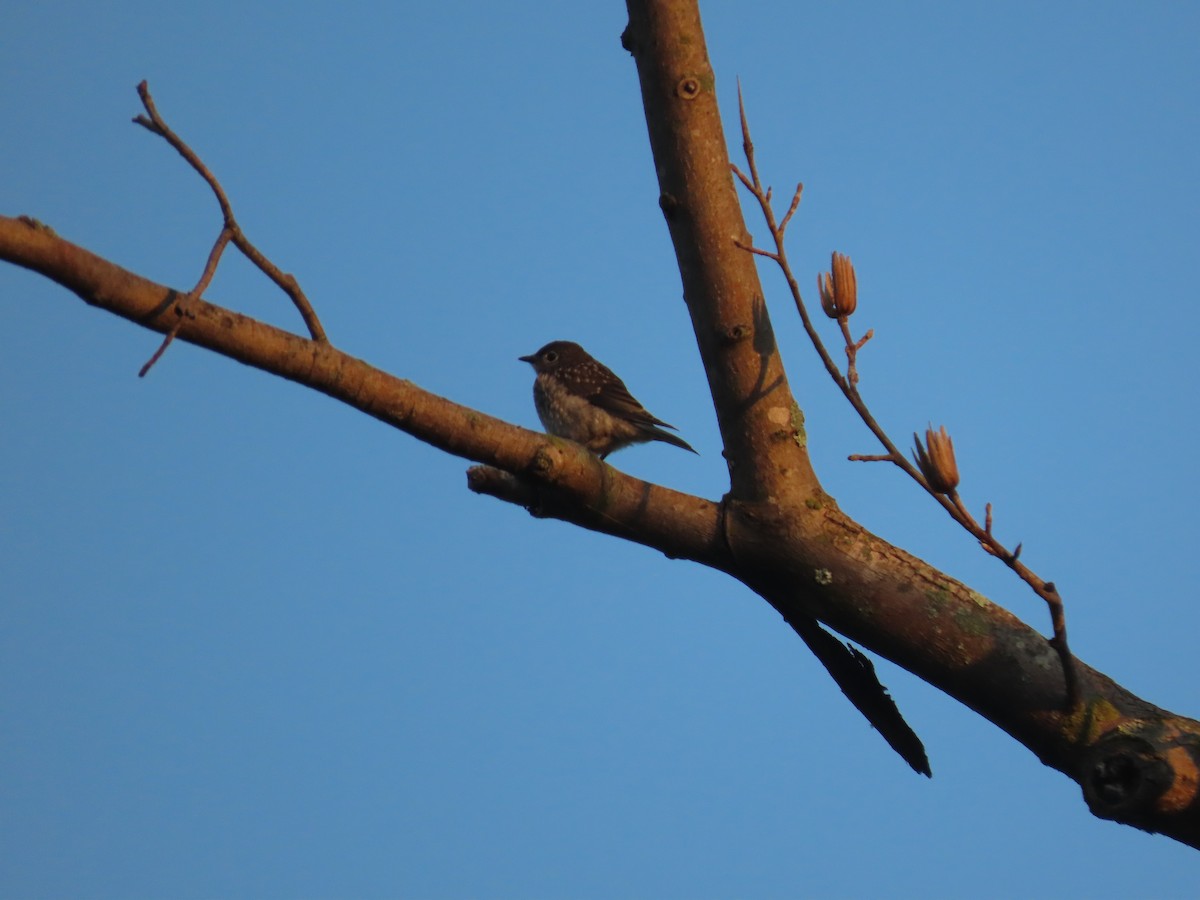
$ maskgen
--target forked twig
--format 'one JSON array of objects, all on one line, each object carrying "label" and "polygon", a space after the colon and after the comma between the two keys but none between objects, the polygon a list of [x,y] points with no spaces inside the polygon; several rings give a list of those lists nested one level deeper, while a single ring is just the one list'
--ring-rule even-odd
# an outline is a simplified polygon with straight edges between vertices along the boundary
[{"label": "forked twig", "polygon": [[1063,602],[1054,584],[1043,579],[1019,561],[1021,545],[1011,552],[993,535],[991,503],[986,506],[985,526],[980,526],[957,494],[958,475],[949,438],[943,427],[940,434],[927,429],[925,446],[916,435],[916,465],[905,456],[872,415],[858,391],[857,353],[874,335],[870,329],[858,342],[852,338],[847,321],[857,305],[854,271],[847,258],[834,254],[832,274],[818,279],[823,310],[839,323],[847,357],[846,374],[841,373],[816,329],[793,272],[784,245],[785,229],[799,206],[803,185],[798,186],[785,217],[778,223],[771,203],[771,191],[763,185],[758,170],[740,84],[738,95],[743,146],[748,173],[733,165],[732,171],[758,203],[776,248],[772,252],[738,243],[742,249],[774,260],[786,280],[803,326],[827,372],[886,452],[882,454],[854,454],[849,459],[859,461],[888,461],[900,468],[925,490],[992,555],[1004,562],[1049,606],[1054,636],[1049,640],[1062,662],[1068,707],[1074,707],[1079,702],[1079,686],[1074,659],[1068,648]]},{"label": "forked twig", "polygon": [[162,356],[177,335],[185,319],[191,315],[189,307],[190,301],[200,297],[207,288],[215,274],[221,255],[233,236],[227,227],[222,229],[209,255],[200,279],[194,288],[183,297],[173,301],[178,318],[172,328],[168,331],[158,349],[139,371],[138,377],[144,377]]},{"label": "forked twig", "polygon": [[299,312],[313,340],[327,343],[327,337],[316,313],[294,277],[281,271],[247,238],[236,220],[230,203],[220,183],[194,151],[167,125],[158,112],[149,91],[147,81],[142,81],[136,88],[147,114],[134,117],[133,121],[167,141],[209,185],[217,199],[223,218],[223,226],[211,252],[201,282],[187,297],[198,297],[210,282],[225,246],[231,242],[258,268],[288,295]]}]

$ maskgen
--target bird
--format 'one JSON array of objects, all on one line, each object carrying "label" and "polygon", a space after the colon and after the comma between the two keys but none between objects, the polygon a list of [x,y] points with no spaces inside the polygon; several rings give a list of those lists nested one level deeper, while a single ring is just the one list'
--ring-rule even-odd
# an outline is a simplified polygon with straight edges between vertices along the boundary
[{"label": "bird", "polygon": [[548,433],[577,442],[604,459],[612,452],[637,443],[660,441],[697,453],[685,440],[665,430],[674,427],[652,415],[631,395],[623,381],[575,342],[557,340],[548,343],[532,355],[517,357],[532,366],[536,374],[533,390],[535,406],[540,420]]}]

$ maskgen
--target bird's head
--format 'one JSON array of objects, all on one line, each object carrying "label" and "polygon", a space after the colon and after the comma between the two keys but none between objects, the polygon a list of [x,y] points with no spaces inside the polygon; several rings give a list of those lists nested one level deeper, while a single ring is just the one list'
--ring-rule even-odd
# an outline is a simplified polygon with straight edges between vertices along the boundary
[{"label": "bird's head", "polygon": [[518,357],[520,360],[529,363],[537,373],[548,373],[564,368],[568,368],[587,361],[591,358],[581,346],[573,342],[565,341],[554,341],[545,345],[535,353],[531,355]]}]

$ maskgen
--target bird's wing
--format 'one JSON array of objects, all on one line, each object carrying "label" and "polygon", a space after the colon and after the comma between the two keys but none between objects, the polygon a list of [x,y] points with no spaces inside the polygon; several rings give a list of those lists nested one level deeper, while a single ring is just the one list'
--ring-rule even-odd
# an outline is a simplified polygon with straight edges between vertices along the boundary
[{"label": "bird's wing", "polygon": [[605,379],[596,392],[589,396],[590,402],[612,414],[639,425],[652,426],[674,427],[652,415],[630,393],[624,384],[617,376],[613,375],[610,379]]}]

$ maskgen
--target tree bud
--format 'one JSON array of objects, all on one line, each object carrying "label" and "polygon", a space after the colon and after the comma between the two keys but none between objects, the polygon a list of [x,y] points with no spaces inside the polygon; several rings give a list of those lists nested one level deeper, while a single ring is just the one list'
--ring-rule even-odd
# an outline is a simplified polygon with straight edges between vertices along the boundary
[{"label": "tree bud", "polygon": [[936,433],[931,426],[925,431],[925,445],[923,446],[917,434],[913,434],[915,445],[914,459],[931,490],[940,494],[952,494],[960,481],[952,441],[943,425]]},{"label": "tree bud", "polygon": [[818,274],[818,285],[822,307],[827,316],[836,319],[847,317],[855,311],[857,302],[856,274],[850,258],[834,251],[831,262],[832,272]]}]

